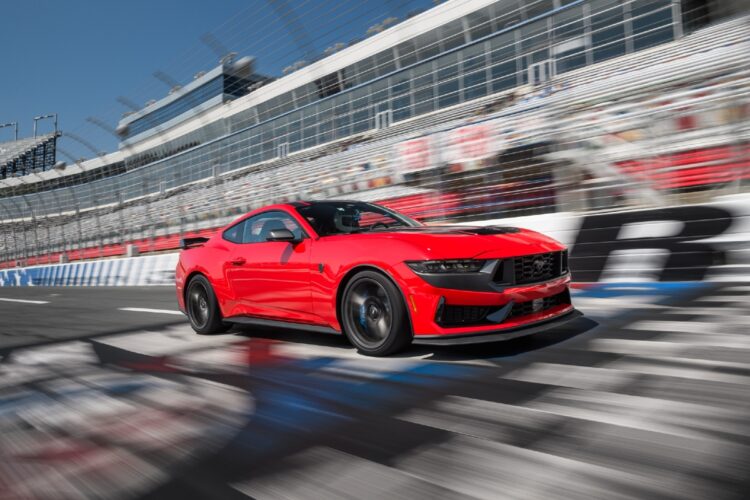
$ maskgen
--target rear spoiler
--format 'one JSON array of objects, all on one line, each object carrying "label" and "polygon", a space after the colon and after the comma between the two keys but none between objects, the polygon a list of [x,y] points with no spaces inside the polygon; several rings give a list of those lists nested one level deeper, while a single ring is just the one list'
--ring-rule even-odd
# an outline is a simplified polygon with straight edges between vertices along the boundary
[{"label": "rear spoiler", "polygon": [[209,240],[205,237],[187,237],[189,238],[184,238],[180,240],[180,249],[186,249],[202,245]]}]

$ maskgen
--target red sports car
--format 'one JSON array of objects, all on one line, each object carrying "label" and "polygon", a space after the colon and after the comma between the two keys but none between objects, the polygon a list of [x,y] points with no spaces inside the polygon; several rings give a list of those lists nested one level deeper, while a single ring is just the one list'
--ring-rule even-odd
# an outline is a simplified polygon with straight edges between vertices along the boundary
[{"label": "red sports car", "polygon": [[268,206],[243,216],[210,238],[185,238],[176,271],[176,290],[180,309],[187,314],[194,330],[199,333],[215,333],[227,330],[234,323],[291,327],[306,330],[343,334],[365,355],[388,355],[412,343],[437,344],[462,344],[510,339],[551,328],[580,315],[572,306],[568,287],[570,279],[566,248],[555,240],[532,231],[510,227],[426,226],[379,205],[354,201],[310,201]]}]

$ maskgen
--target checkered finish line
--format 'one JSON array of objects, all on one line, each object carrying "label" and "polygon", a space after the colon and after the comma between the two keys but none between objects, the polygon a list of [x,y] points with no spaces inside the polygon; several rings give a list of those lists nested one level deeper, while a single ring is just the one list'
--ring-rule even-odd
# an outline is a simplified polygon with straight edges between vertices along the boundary
[{"label": "checkered finish line", "polygon": [[187,491],[197,498],[559,498],[634,498],[727,499],[744,497],[750,460],[750,424],[747,420],[750,288],[743,284],[630,284],[589,287],[576,291],[578,305],[587,315],[570,328],[497,344],[456,348],[416,347],[398,358],[375,359],[360,356],[339,337],[275,331],[238,331],[216,336],[196,336],[185,324],[5,350],[0,365],[0,496],[11,498],[184,498]]}]

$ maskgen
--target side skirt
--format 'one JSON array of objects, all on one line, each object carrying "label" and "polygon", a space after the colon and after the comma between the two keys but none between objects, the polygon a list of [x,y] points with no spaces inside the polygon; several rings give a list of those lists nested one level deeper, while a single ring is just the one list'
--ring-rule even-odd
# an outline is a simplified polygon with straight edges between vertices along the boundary
[{"label": "side skirt", "polygon": [[282,328],[321,333],[341,335],[341,332],[340,332],[330,327],[317,325],[313,325],[301,323],[273,320],[243,316],[233,316],[222,319],[224,321],[229,323],[276,328]]}]

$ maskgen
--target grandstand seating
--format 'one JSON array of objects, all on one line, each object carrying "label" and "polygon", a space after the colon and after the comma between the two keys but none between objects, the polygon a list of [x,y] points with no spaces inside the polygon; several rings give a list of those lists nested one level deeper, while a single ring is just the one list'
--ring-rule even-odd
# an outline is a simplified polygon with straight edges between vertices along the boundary
[{"label": "grandstand seating", "polygon": [[0,143],[0,175],[6,176],[5,166],[17,159],[33,151],[38,147],[44,144],[57,136],[57,133],[52,133],[29,138],[25,138],[7,142]]}]

